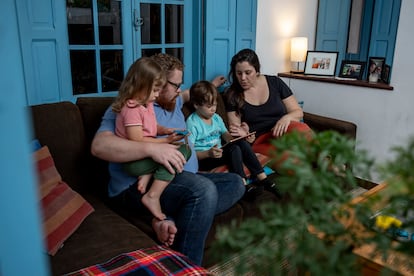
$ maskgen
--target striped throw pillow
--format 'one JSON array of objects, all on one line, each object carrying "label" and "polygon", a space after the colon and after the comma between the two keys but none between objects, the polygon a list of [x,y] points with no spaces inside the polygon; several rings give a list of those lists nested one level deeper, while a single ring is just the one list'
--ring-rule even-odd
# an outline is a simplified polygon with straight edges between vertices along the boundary
[{"label": "striped throw pillow", "polygon": [[74,191],[62,180],[60,175],[55,166],[55,164],[47,146],[45,146],[33,153],[36,166],[38,179],[38,184],[43,224],[44,238],[48,254],[55,255],[59,249],[70,236],[81,224],[86,217],[94,211],[93,207],[80,195]]}]

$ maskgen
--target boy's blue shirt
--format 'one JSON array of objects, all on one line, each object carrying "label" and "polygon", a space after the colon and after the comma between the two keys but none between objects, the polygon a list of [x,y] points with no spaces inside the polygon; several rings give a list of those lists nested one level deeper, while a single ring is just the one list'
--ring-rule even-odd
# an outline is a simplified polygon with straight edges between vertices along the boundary
[{"label": "boy's blue shirt", "polygon": [[205,123],[195,111],[187,119],[186,123],[187,127],[190,132],[189,140],[193,144],[196,151],[205,151],[215,146],[220,148],[222,144],[221,141],[222,135],[228,131],[226,127],[222,118],[218,114],[214,114],[211,119],[211,124]]}]

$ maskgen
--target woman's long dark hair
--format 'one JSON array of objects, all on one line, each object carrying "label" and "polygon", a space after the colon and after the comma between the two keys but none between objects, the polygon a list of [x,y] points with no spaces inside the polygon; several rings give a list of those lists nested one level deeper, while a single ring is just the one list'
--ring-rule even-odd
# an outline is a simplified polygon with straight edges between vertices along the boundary
[{"label": "woman's long dark hair", "polygon": [[241,50],[235,55],[233,57],[230,64],[230,70],[228,78],[231,83],[230,87],[227,90],[225,94],[225,99],[228,104],[237,106],[236,114],[240,114],[240,110],[244,103],[244,91],[239,82],[236,75],[236,66],[238,63],[247,62],[254,67],[257,73],[260,73],[260,64],[259,59],[255,51],[246,48],[246,49]]}]

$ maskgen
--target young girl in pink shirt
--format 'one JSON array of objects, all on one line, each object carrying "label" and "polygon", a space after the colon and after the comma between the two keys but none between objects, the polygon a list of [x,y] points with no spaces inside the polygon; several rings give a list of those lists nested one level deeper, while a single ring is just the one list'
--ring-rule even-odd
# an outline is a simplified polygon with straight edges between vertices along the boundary
[{"label": "young girl in pink shirt", "polygon": [[[156,62],[149,58],[144,57],[137,60],[129,69],[127,74],[120,87],[118,95],[112,106],[113,111],[117,113],[115,134],[121,137],[140,142],[167,143],[177,142],[183,139],[183,136],[175,133],[173,128],[168,128],[157,124],[154,110],[153,103],[166,83],[166,76],[162,69]],[[140,160],[126,163],[123,166],[127,173],[138,177],[138,189],[143,195],[141,201],[157,219],[161,220],[166,219],[166,215],[162,212],[159,199],[165,188],[174,177],[164,166],[156,162],[150,158]],[[191,156],[191,151],[187,144],[181,144],[179,149],[187,160]],[[154,180],[147,192],[147,187],[152,177]],[[166,137],[160,138],[156,138],[157,135],[167,135]]]}]

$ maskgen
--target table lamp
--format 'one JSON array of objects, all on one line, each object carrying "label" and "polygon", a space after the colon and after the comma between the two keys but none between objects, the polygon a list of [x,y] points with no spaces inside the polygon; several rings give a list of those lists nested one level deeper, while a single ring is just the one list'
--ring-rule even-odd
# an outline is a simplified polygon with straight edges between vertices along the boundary
[{"label": "table lamp", "polygon": [[296,68],[295,70],[291,70],[291,73],[304,73],[304,71],[303,70],[299,70],[299,64],[300,62],[304,62],[306,59],[307,50],[308,46],[308,41],[307,37],[295,37],[291,38],[291,51],[290,58],[291,62],[296,62]]}]

